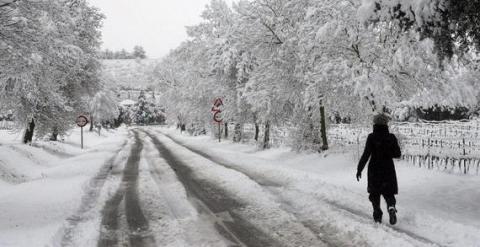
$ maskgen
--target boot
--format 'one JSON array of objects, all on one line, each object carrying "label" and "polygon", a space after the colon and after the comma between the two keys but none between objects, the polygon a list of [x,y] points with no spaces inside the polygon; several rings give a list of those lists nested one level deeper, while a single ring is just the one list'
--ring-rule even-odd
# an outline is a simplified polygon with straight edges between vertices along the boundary
[{"label": "boot", "polygon": [[388,210],[389,214],[389,222],[391,225],[395,225],[397,223],[397,219],[396,215],[397,209],[396,211],[395,207],[391,206]]},{"label": "boot", "polygon": [[382,218],[383,212],[380,210],[374,210],[373,214],[373,218],[376,223],[382,223]]}]

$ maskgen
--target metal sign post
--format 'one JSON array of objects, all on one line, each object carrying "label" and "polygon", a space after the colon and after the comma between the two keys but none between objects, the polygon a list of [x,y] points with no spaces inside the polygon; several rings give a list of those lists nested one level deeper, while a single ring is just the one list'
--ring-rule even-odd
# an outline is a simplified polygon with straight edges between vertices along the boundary
[{"label": "metal sign post", "polygon": [[211,110],[214,114],[213,115],[213,119],[218,125],[218,132],[219,142],[221,142],[221,124],[223,120],[220,115],[222,111],[221,111],[220,107],[223,106],[223,102],[221,98],[217,98],[216,100],[215,98],[214,104]]},{"label": "metal sign post", "polygon": [[81,148],[82,150],[84,146],[83,135],[83,127],[85,127],[89,122],[87,117],[83,115],[81,115],[77,117],[76,123],[81,129]]},{"label": "metal sign post", "polygon": [[218,132],[219,134],[218,133],[219,138],[219,142],[221,142],[221,122],[219,122],[218,125]]},{"label": "metal sign post", "polygon": [[83,149],[83,127],[81,127],[81,149]]}]

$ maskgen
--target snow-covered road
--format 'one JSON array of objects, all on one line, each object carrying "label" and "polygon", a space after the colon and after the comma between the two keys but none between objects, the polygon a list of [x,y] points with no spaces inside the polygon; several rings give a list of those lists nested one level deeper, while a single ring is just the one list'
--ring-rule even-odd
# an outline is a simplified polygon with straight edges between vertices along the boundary
[{"label": "snow-covered road", "polygon": [[[101,211],[101,225],[97,246],[127,245],[134,246],[382,246],[386,244],[397,246],[438,246],[439,244],[409,232],[373,224],[368,215],[317,197],[310,198],[310,194],[289,186],[291,181],[280,180],[274,176],[240,167],[171,139],[172,137],[151,129],[137,129],[132,131],[130,154],[125,163],[117,166],[105,185],[108,191],[104,207]],[[80,233],[69,232],[76,240],[69,242],[63,242],[63,245],[79,246],[87,243]],[[305,210],[305,200],[312,204]]]},{"label": "snow-covered road", "polygon": [[[415,203],[400,204],[399,225],[373,224],[366,195],[335,178],[337,170],[330,168],[326,159],[324,174],[310,171],[301,165],[293,166],[281,159],[274,159],[268,155],[254,152],[247,145],[228,143],[218,144],[207,138],[197,138],[187,137],[165,128],[142,127],[129,129],[109,143],[100,143],[85,153],[66,152],[58,155],[71,164],[55,166],[48,169],[41,185],[34,181],[28,181],[16,186],[30,187],[39,186],[38,192],[47,191],[51,197],[55,193],[68,193],[69,188],[74,195],[62,195],[52,203],[45,202],[37,205],[35,210],[27,209],[27,214],[40,214],[41,220],[33,220],[30,225],[22,219],[21,212],[15,209],[15,199],[30,194],[14,186],[17,193],[0,193],[0,208],[10,216],[1,216],[0,220],[23,226],[16,230],[0,229],[0,246],[31,246],[38,243],[42,246],[260,246],[479,246],[479,229],[474,219],[470,222],[445,219],[434,213],[418,215],[414,212],[404,212],[414,209]],[[75,159],[87,155],[96,155],[103,157],[90,161],[97,164],[86,172],[69,174],[63,167],[77,171],[81,170],[81,163],[75,163]],[[74,183],[64,190],[57,188],[70,184],[69,179],[53,182],[51,177],[56,174],[75,176]],[[53,205],[68,206],[55,214],[47,212]],[[56,223],[45,229],[40,229],[42,224],[54,218]],[[478,179],[470,178],[474,186]],[[22,239],[22,233],[31,238]],[[57,220],[64,216],[63,224]],[[278,149],[269,152],[284,152]]]},{"label": "snow-covered road", "polygon": [[200,212],[205,211],[216,228],[217,232],[236,246],[326,246],[323,241],[307,227],[290,214],[279,207],[280,205],[274,202],[269,194],[260,186],[242,173],[226,168],[200,156],[184,148],[161,135],[149,134],[161,155],[175,172],[187,191],[187,195]]}]

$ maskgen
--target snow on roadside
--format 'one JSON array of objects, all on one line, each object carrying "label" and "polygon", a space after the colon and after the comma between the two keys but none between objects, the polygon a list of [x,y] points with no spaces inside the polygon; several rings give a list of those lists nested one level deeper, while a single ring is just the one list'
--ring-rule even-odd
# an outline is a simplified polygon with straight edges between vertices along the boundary
[{"label": "snow on roadside", "polygon": [[[80,204],[83,193],[90,178],[94,176],[105,161],[113,155],[126,138],[127,130],[123,128],[116,131],[106,132],[104,136],[98,137],[89,132],[84,135],[92,142],[83,150],[72,150],[71,145],[60,142],[51,142],[37,141],[31,146],[19,144],[18,136],[14,137],[10,132],[0,131],[0,182],[0,207],[0,246],[51,246],[55,234],[69,216],[73,214]],[[68,154],[69,158],[50,151],[57,147],[62,148]],[[15,175],[15,179],[10,179],[2,175],[2,169]],[[75,130],[66,140],[79,138],[79,131]]]},{"label": "snow on roadside", "polygon": [[70,215],[55,235],[53,242],[54,246],[96,246],[101,229],[102,211],[107,201],[114,195],[121,183],[122,173],[131,151],[132,141],[125,141],[123,146],[107,161],[103,164],[100,169],[93,178],[86,182],[83,188],[83,194],[81,199],[81,203],[74,213]]},{"label": "snow on roadside", "polygon": [[[274,149],[260,152],[251,146],[226,142],[220,144],[208,137],[192,137],[181,135],[174,130],[160,130],[169,134],[185,143],[214,157],[218,157],[226,163],[250,176],[284,185],[281,195],[293,205],[298,212],[306,217],[320,213],[325,203],[343,210],[348,214],[360,216],[369,222],[371,210],[366,191],[366,178],[359,183],[354,179],[356,163],[351,152],[341,153],[332,153],[326,157],[313,154],[297,154],[284,149]],[[364,236],[372,238],[381,231],[397,231],[415,238],[425,238],[445,246],[477,246],[480,241],[479,231],[480,213],[476,207],[480,202],[480,195],[478,189],[480,185],[480,178],[475,176],[464,176],[448,174],[414,168],[401,162],[397,165],[400,187],[400,195],[398,196],[399,224],[393,228],[381,226]]]}]

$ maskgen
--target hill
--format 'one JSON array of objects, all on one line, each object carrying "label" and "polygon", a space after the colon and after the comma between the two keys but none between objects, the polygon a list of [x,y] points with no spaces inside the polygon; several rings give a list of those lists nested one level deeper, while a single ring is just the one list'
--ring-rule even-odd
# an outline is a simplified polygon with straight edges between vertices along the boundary
[{"label": "hill", "polygon": [[145,89],[154,85],[153,73],[157,64],[161,61],[158,59],[124,59],[122,60],[102,60],[103,72],[104,79],[114,87],[118,87],[124,89]]}]

